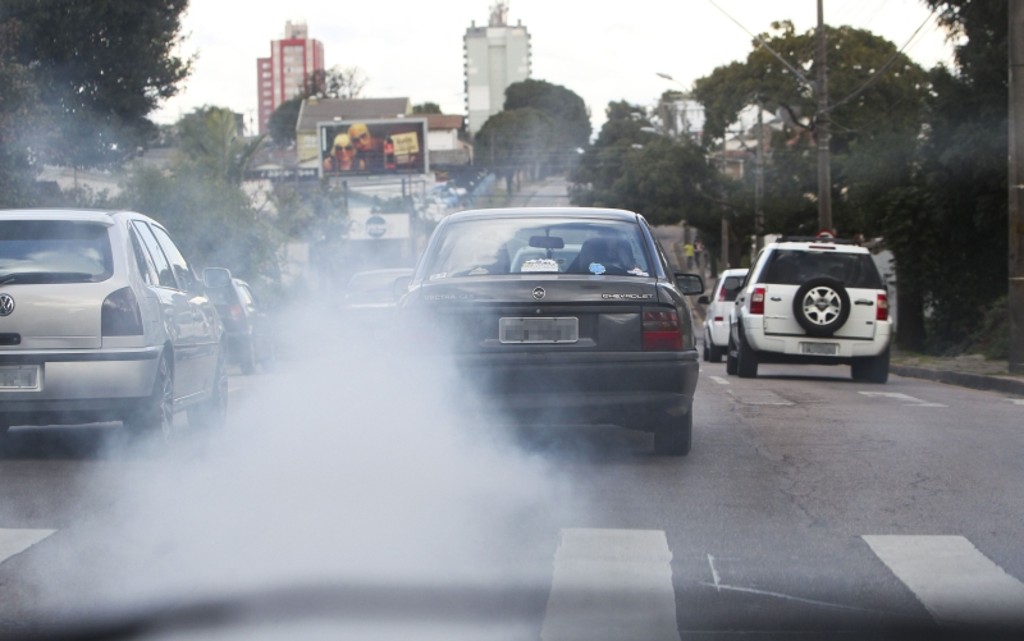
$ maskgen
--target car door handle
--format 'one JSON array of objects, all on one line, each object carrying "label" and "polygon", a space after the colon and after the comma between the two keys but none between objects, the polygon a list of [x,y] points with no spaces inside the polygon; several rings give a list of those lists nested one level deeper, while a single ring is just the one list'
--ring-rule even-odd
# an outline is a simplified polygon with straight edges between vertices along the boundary
[{"label": "car door handle", "polygon": [[770,300],[774,302],[781,302],[782,300],[782,298],[777,296],[772,296],[774,297],[770,297]]},{"label": "car door handle", "polygon": [[866,299],[857,299],[854,304],[857,305],[862,305],[871,306],[874,304],[873,301]]}]

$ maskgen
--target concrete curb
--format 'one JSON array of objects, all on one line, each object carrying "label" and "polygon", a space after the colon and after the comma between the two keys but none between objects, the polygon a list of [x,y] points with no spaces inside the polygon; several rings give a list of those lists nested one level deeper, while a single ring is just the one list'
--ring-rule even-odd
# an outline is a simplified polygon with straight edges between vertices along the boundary
[{"label": "concrete curb", "polygon": [[958,386],[1024,396],[1024,378],[1017,378],[1005,376],[976,374],[946,370],[939,370],[906,365],[890,364],[890,373],[902,376],[924,379]]}]

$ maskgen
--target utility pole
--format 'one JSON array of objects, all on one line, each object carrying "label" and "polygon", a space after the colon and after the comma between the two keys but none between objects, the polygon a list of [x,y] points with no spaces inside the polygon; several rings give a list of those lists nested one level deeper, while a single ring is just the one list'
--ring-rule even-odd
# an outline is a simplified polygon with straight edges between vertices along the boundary
[{"label": "utility pole", "polygon": [[1009,103],[1008,107],[1009,125],[1009,166],[1008,173],[1009,191],[1008,234],[1009,238],[1008,271],[1009,352],[1008,365],[1010,373],[1024,373],[1024,217],[1021,213],[1022,192],[1024,188],[1024,108],[1024,34],[1024,0],[1011,0],[1008,4]]},{"label": "utility pole", "polygon": [[829,127],[830,116],[828,110],[827,71],[827,57],[825,28],[823,14],[823,0],[817,0],[817,25],[816,84],[817,110],[815,126],[815,134],[817,145],[818,173],[818,203],[819,227],[823,230],[832,230],[830,157],[829,156],[829,142],[830,138]]},{"label": "utility pole", "polygon": [[755,255],[763,248],[764,236],[764,213],[763,209],[764,187],[764,166],[763,151],[764,143],[763,120],[763,108],[761,97],[758,95],[757,128],[757,145],[755,151],[755,234]]}]

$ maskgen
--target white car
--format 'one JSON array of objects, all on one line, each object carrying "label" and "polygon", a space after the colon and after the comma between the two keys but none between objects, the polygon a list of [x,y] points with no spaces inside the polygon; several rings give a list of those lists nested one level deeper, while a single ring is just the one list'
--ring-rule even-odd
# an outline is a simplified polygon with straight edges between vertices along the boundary
[{"label": "white car", "polygon": [[0,436],[14,425],[74,424],[104,421],[122,421],[129,429],[167,439],[173,432],[173,413],[186,408],[192,425],[217,426],[224,420],[228,395],[221,321],[205,289],[165,229],[151,218],[132,212],[49,210],[0,210]]},{"label": "white car", "polygon": [[746,268],[726,269],[718,275],[715,285],[710,296],[701,296],[697,302],[707,305],[703,327],[703,360],[710,362],[720,362],[727,349],[729,333],[729,315],[739,291],[748,272]]},{"label": "white car", "polygon": [[849,364],[854,380],[881,383],[887,382],[893,324],[889,314],[887,290],[868,249],[854,243],[827,237],[782,237],[762,250],[736,299],[731,317],[726,373],[755,378],[759,363]]}]

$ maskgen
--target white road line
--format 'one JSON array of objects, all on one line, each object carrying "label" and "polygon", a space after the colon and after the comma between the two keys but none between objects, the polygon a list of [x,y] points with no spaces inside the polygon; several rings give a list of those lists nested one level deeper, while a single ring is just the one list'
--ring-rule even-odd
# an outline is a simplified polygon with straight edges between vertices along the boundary
[{"label": "white road line", "polygon": [[20,553],[53,534],[57,530],[45,529],[8,529],[0,528],[0,563]]},{"label": "white road line", "polygon": [[1007,399],[1009,400],[1013,403],[1019,405],[1024,405],[1024,399]]},{"label": "white road line", "polygon": [[717,591],[721,592],[721,583],[720,576],[715,567],[714,563],[714,559],[713,555],[709,554],[707,556],[715,586]]},{"label": "white road line", "polygon": [[885,392],[860,391],[859,394],[869,397],[874,397],[889,398],[895,400],[903,401],[907,406],[916,407],[949,407],[946,405],[939,403],[928,402],[906,394],[901,393]]},{"label": "white road line", "polygon": [[708,376],[711,380],[720,385],[730,385],[730,382],[726,379],[722,377],[718,376]]},{"label": "white road line", "polygon": [[769,390],[755,390],[743,390],[737,393],[732,390],[727,391],[739,402],[746,405],[767,405],[790,406],[796,404]]},{"label": "white road line", "polygon": [[542,641],[586,640],[591,641],[680,641],[670,563],[672,556],[663,530],[591,529],[563,529],[555,559],[553,580],[541,633]]},{"label": "white road line", "polygon": [[985,556],[963,536],[923,536],[869,535],[862,537],[875,553],[912,592],[937,621],[944,623],[957,623],[986,625],[997,624],[1009,625],[1016,629],[1024,625],[1024,585]]}]

